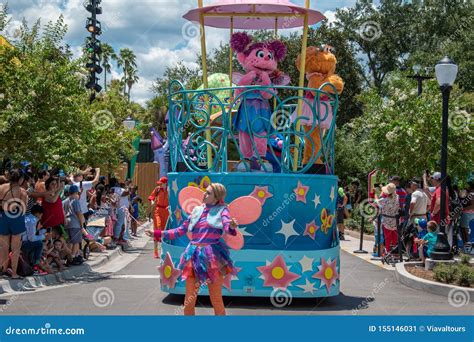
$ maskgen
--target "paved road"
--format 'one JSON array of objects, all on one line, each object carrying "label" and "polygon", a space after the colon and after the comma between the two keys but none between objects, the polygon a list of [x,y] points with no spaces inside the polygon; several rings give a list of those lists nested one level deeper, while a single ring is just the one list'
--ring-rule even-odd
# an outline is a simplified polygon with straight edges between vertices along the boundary
[{"label": "paved road", "polygon": [[[143,249],[129,253],[106,266],[107,271],[98,269],[96,273],[84,275],[78,284],[67,284],[19,295],[0,295],[0,314],[7,315],[168,315],[181,314],[180,308],[183,300],[182,296],[166,294],[160,291],[158,275],[156,269],[157,261],[152,258],[152,242]],[[320,300],[294,299],[291,306],[281,309],[275,309],[267,298],[226,298],[227,314],[232,315],[350,315],[354,314],[369,315],[471,315],[474,309],[472,304],[461,308],[455,308],[449,305],[447,298],[408,288],[398,282],[393,271],[382,269],[343,251],[342,255],[341,296]],[[212,308],[207,297],[199,297],[198,315],[212,314]],[[94,303],[92,294],[100,288],[103,295],[98,297],[99,302]],[[111,302],[113,296],[113,303],[104,307],[99,307]]]}]

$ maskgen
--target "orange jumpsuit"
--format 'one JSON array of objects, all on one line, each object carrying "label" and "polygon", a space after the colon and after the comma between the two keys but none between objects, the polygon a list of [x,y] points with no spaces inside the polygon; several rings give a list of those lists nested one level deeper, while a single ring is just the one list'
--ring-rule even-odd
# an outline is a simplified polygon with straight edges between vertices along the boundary
[{"label": "orange jumpsuit", "polygon": [[169,216],[169,212],[168,208],[169,204],[168,192],[167,189],[162,189],[158,186],[151,194],[148,199],[151,201],[155,201],[155,207],[153,213],[154,230],[159,230],[163,231],[165,229]]}]

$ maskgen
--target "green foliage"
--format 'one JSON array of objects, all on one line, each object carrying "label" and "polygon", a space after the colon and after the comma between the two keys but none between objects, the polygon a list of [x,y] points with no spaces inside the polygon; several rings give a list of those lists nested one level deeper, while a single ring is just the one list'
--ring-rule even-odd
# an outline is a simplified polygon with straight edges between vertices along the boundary
[{"label": "green foliage", "polygon": [[460,257],[460,263],[464,265],[470,265],[471,257],[469,254],[461,254]]},{"label": "green foliage", "polygon": [[[439,169],[438,161],[440,157],[442,100],[440,91],[436,81],[426,82],[422,97],[417,97],[417,91],[409,80],[399,73],[395,73],[389,76],[387,86],[387,96],[382,96],[375,90],[368,90],[361,95],[361,100],[365,104],[364,115],[353,120],[338,132],[336,160],[338,174],[345,175],[346,170],[356,175],[365,175],[374,168],[386,169],[389,174],[397,174],[406,178],[420,176],[425,169]],[[456,87],[452,93],[450,104],[449,155],[449,174],[464,180],[471,170],[474,162],[474,151],[472,147],[474,139],[474,123],[471,112],[473,101],[472,96],[463,93]]]},{"label": "green foliage", "polygon": [[[28,160],[36,166],[46,163],[51,167],[59,167],[68,171],[83,165],[101,165],[106,160],[111,168],[119,164],[121,155],[132,155],[130,143],[136,133],[125,131],[121,123],[129,106],[112,94],[91,107],[88,104],[88,94],[84,86],[86,76],[81,60],[72,60],[68,45],[63,45],[62,41],[67,29],[61,17],[57,22],[46,24],[43,34],[39,35],[40,27],[39,21],[30,29],[25,23],[21,29],[21,34],[13,49],[1,49],[0,54],[0,131],[0,158],[8,158],[14,161]],[[113,114],[96,113],[106,109]]]},{"label": "green foliage", "polygon": [[466,287],[469,287],[474,284],[474,269],[469,265],[458,265],[457,268],[457,273],[456,280],[458,285]]},{"label": "green foliage", "polygon": [[434,274],[434,278],[438,281],[450,284],[454,282],[457,276],[458,268],[453,265],[443,264],[437,264],[433,270]]}]

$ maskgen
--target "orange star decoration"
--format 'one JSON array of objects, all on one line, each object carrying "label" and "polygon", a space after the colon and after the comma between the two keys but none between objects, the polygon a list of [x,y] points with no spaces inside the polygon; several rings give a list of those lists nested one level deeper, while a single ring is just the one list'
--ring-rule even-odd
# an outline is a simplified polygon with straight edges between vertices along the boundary
[{"label": "orange star decoration", "polygon": [[306,204],[307,203],[306,198],[307,195],[309,191],[309,186],[305,186],[299,181],[298,180],[298,185],[296,189],[294,189],[294,191],[296,195],[296,201],[302,202]]},{"label": "orange star decoration", "polygon": [[174,212],[175,218],[176,216],[177,223],[181,222],[182,218],[181,210],[179,208],[175,208],[177,209]]},{"label": "orange star decoration", "polygon": [[315,220],[313,220],[313,221],[306,225],[306,227],[305,231],[303,235],[305,236],[309,236],[311,239],[315,240],[315,236],[316,232],[321,228],[318,226],[317,227]]},{"label": "orange star decoration", "polygon": [[257,186],[255,186],[255,188],[251,194],[249,195],[260,201],[262,206],[265,204],[266,200],[273,197],[273,193],[272,195],[268,190],[268,186],[261,187]]},{"label": "orange star decoration", "polygon": [[312,276],[312,278],[319,279],[321,282],[320,288],[326,285],[327,293],[329,294],[332,286],[336,284],[336,282],[339,278],[339,274],[337,270],[337,258],[332,261],[330,257],[327,262],[324,258],[321,258],[321,264],[322,265],[318,266],[319,271]]},{"label": "orange star decoration", "polygon": [[294,273],[289,271],[287,266],[284,260],[280,254],[273,261],[273,262],[266,266],[256,267],[262,273],[264,281],[264,286],[277,288],[285,290],[294,281],[300,278],[300,276]]},{"label": "orange star decoration", "polygon": [[171,289],[175,287],[178,278],[181,272],[177,269],[175,268],[173,263],[169,252],[168,252],[164,261],[161,266],[157,267],[160,274],[161,282],[163,286],[167,286]]}]

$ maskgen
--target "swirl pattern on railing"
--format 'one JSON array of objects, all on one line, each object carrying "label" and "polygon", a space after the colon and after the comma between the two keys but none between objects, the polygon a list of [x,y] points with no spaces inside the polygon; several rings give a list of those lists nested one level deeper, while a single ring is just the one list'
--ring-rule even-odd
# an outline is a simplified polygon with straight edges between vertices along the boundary
[{"label": "swirl pattern on railing", "polygon": [[[334,174],[334,147],[336,123],[339,102],[336,90],[331,84],[325,84],[318,90],[314,89],[284,86],[252,86],[196,90],[188,90],[178,81],[172,81],[169,87],[169,111],[168,134],[170,141],[170,162],[173,171],[220,172],[229,172],[229,160],[242,160],[237,166],[237,171],[250,171],[255,169],[245,159],[238,133],[232,121],[240,107],[240,116],[248,130],[249,140],[257,162],[262,172],[305,173],[316,163],[325,165],[326,174]],[[241,105],[249,99],[254,97],[257,92],[261,94],[271,94],[272,98],[268,102],[271,113],[271,117],[264,117],[248,115],[246,106]],[[236,97],[232,98],[233,91],[243,87],[243,92]],[[265,156],[261,155],[263,141],[267,146]],[[229,93],[228,98],[222,99],[222,93]],[[329,85],[331,92],[321,91]],[[179,163],[184,164],[184,169],[178,167]],[[283,99],[279,93],[286,95]]]}]

